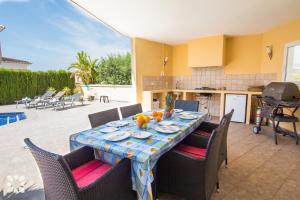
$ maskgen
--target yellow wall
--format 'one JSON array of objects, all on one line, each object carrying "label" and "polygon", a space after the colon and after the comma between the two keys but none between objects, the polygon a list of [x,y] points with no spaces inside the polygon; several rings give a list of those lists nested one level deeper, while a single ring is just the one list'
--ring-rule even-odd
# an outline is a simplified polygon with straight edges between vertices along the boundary
[{"label": "yellow wall", "polygon": [[[266,32],[261,34],[242,36],[226,36],[225,55],[225,74],[243,74],[266,73],[278,73],[278,80],[281,80],[284,49],[285,44],[293,41],[300,40],[300,18],[294,20],[274,28]],[[136,48],[138,52],[136,60],[138,68],[143,75],[159,75],[162,68],[162,62],[164,55],[165,50],[165,55],[169,56],[169,61],[166,68],[167,75],[177,76],[182,75],[191,75],[192,69],[188,65],[188,43],[184,44],[171,46],[138,38],[135,38],[133,43],[135,43],[134,48]],[[271,61],[265,53],[265,47],[272,44],[273,48],[273,57]],[[208,37],[208,40],[215,39],[217,40],[220,37]],[[198,41],[197,39],[189,41]]]},{"label": "yellow wall", "polygon": [[172,54],[172,47],[168,45],[139,38],[133,38],[133,52],[134,62],[133,66],[134,80],[136,88],[136,94],[137,102],[141,102],[142,98],[142,87],[143,89],[142,80],[142,76],[159,76],[163,68],[163,61],[165,56],[169,57],[169,60],[165,68],[165,75],[171,75],[172,71],[172,61],[173,63]]},{"label": "yellow wall", "polygon": [[[257,35],[225,37],[224,44],[224,68],[226,74],[253,74],[261,72],[261,56],[262,34],[257,34]],[[173,46],[173,65],[172,76],[191,75],[192,68],[188,66],[188,44],[182,44]],[[213,58],[214,51],[209,54],[212,54],[211,58]]]},{"label": "yellow wall", "polygon": [[185,44],[181,45],[176,45],[172,47],[173,60],[172,71],[172,76],[178,76],[191,75],[192,73],[192,68],[188,67],[188,46]]},{"label": "yellow wall", "polygon": [[[278,80],[281,80],[282,74],[282,69],[284,53],[284,47],[286,43],[300,40],[300,18],[296,19],[276,27],[266,32],[261,34],[242,36],[226,36],[225,55],[225,63],[224,68],[226,74],[244,74],[267,73],[278,73]],[[191,75],[191,69],[188,65],[187,58],[188,52],[188,48],[187,44],[173,46],[173,68],[172,75]],[[270,61],[266,53],[264,48],[269,45],[273,45],[273,57]]]},{"label": "yellow wall", "polygon": [[[255,35],[243,36],[226,37],[225,60],[224,70],[226,74],[244,74],[267,73],[278,73],[278,80],[282,80],[282,69],[284,53],[284,48],[285,44],[295,41],[300,40],[300,18],[297,19],[274,28],[264,33]],[[164,56],[169,56],[169,61],[166,67],[166,74],[174,76],[191,75],[192,68],[188,66],[188,44],[184,44],[171,46],[138,38],[133,38],[133,62],[135,66],[133,71],[135,73],[133,82],[136,82],[136,87],[137,101],[141,103],[142,97],[142,77],[146,75],[155,76],[159,76],[163,66],[163,60]],[[265,47],[270,45],[273,45],[273,57],[271,61],[266,54]],[[300,110],[297,114],[300,118]]]},{"label": "yellow wall", "polygon": [[[284,59],[284,48],[286,44],[295,41],[300,40],[300,18],[289,22],[274,28],[270,30],[263,34],[261,54],[262,54],[261,65],[261,73],[277,73],[277,79],[281,81],[282,79],[282,71]],[[267,57],[265,51],[265,47],[272,44],[273,48],[273,56],[272,61]],[[296,116],[300,117],[300,110],[297,110]],[[286,125],[290,130],[292,130],[290,124]],[[298,122],[297,128],[299,132],[300,125]],[[285,111],[290,114],[289,110]]]},{"label": "yellow wall", "polygon": [[188,41],[188,66],[191,67],[200,67],[217,66],[221,66],[223,65],[224,57],[224,35],[220,35],[216,36],[212,36],[199,38]]},{"label": "yellow wall", "polygon": [[[282,68],[285,44],[293,41],[300,40],[300,18],[297,19],[274,28],[264,33],[260,34],[244,36],[227,36],[225,42],[225,63],[224,68],[226,74],[244,74],[267,73],[278,73],[278,80],[281,80],[282,74]],[[192,67],[188,67],[188,43],[184,44],[171,46],[156,42],[146,40],[138,38],[133,38],[133,53],[136,70],[135,76],[137,84],[137,100],[141,101],[142,81],[142,76],[148,75],[159,76],[163,66],[163,60],[164,56],[169,56],[169,61],[166,67],[166,74],[172,76],[191,75],[192,71]],[[266,53],[264,48],[269,45],[273,45],[273,57],[270,61]]]},{"label": "yellow wall", "polygon": [[[274,28],[268,31],[263,34],[262,43],[262,47],[261,52],[262,56],[261,63],[261,72],[264,73],[278,73],[278,80],[281,80],[282,74],[282,70],[285,44],[288,43],[295,41],[300,40],[300,18],[297,19],[289,22]],[[265,47],[269,45],[273,45],[273,56],[272,60],[268,60],[270,59],[266,56],[265,50]]]},{"label": "yellow wall", "polygon": [[254,74],[260,72],[261,58],[262,35],[258,33],[258,35],[227,37],[226,41],[226,61],[224,70],[226,74]]}]

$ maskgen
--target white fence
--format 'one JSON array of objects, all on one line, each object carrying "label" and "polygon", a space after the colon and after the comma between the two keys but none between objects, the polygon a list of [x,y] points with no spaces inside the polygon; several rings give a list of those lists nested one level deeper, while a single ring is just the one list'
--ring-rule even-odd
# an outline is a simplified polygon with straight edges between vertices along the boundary
[{"label": "white fence", "polygon": [[134,90],[132,86],[130,85],[104,85],[94,84],[91,84],[87,85],[81,85],[82,90],[84,94],[84,98],[88,98],[89,96],[93,96],[96,98],[94,99],[99,99],[100,96],[105,95],[103,96],[108,96],[110,100],[117,101],[123,101],[130,102],[134,102],[135,96]]}]

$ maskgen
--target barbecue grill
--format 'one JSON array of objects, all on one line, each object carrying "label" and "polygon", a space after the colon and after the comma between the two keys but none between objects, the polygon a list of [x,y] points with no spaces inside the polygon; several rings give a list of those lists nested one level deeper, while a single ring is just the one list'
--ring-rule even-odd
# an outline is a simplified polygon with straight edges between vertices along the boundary
[{"label": "barbecue grill", "polygon": [[[295,113],[300,106],[300,93],[297,85],[293,83],[289,82],[272,82],[266,86],[266,87],[263,91],[262,95],[258,97],[259,102],[259,106],[257,110],[256,119],[256,124],[253,128],[253,132],[257,134],[261,131],[261,125],[264,118],[269,119],[272,123],[274,134],[275,143],[278,144],[277,138],[277,134],[290,135],[296,139],[296,144],[298,144],[298,135],[296,129],[296,124],[299,120],[295,115]],[[293,131],[289,131],[280,127],[281,122],[293,123]],[[285,114],[283,111],[284,108],[287,108],[291,110],[291,114]]]}]

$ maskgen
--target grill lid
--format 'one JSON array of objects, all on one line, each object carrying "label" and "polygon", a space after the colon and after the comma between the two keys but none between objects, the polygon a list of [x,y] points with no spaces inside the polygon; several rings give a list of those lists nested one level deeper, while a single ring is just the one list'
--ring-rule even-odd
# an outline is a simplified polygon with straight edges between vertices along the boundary
[{"label": "grill lid", "polygon": [[300,93],[298,87],[295,83],[289,82],[271,82],[271,83],[267,85],[262,94],[262,97],[265,98],[271,98],[275,100],[282,101],[299,101],[300,97]]}]

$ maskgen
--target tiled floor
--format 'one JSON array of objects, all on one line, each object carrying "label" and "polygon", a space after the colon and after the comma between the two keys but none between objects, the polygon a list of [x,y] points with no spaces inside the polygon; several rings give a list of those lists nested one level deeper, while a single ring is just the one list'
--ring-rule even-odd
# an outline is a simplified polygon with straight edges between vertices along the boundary
[{"label": "tiled floor", "polygon": [[[220,179],[221,189],[219,193],[215,193],[211,199],[218,200],[222,199],[227,200],[245,200],[278,199],[296,200],[300,199],[300,145],[295,145],[294,139],[287,137],[279,136],[279,144],[275,146],[270,128],[264,127],[263,132],[257,135],[253,134],[251,130],[251,126],[237,123],[232,123],[228,135],[228,146],[229,164],[228,168],[222,167],[220,171]],[[87,129],[89,125],[87,114],[97,111],[123,105],[123,104],[113,102],[109,104],[101,104],[97,103],[86,106],[63,111],[56,112],[51,110],[35,110],[17,109],[26,112],[28,119],[18,123],[0,127],[0,160],[2,163],[0,166],[0,200],[4,199],[25,200],[39,200],[43,199],[43,193],[41,179],[31,154],[24,147],[23,138],[30,137],[39,145],[51,151],[64,154],[68,151],[68,136],[72,133]],[[4,195],[1,191],[6,184],[8,175],[15,176],[24,176],[26,180],[26,186],[30,186],[34,186],[24,193],[19,193],[10,197]],[[167,194],[160,194],[159,200],[178,200],[183,199]],[[0,112],[15,111],[15,106],[0,106]]]},{"label": "tiled floor", "polygon": [[[222,167],[220,171],[220,180],[221,188],[220,192],[213,195],[212,200],[218,200],[222,199],[227,200],[263,200],[268,199],[285,200],[296,200],[300,199],[300,145],[295,145],[295,140],[289,137],[279,136],[279,144],[275,146],[270,127],[264,127],[262,133],[256,135],[252,133],[250,126],[236,123],[232,123],[228,135],[228,147],[229,163],[228,168]],[[164,194],[158,199],[163,200],[177,200],[182,199]]]}]

